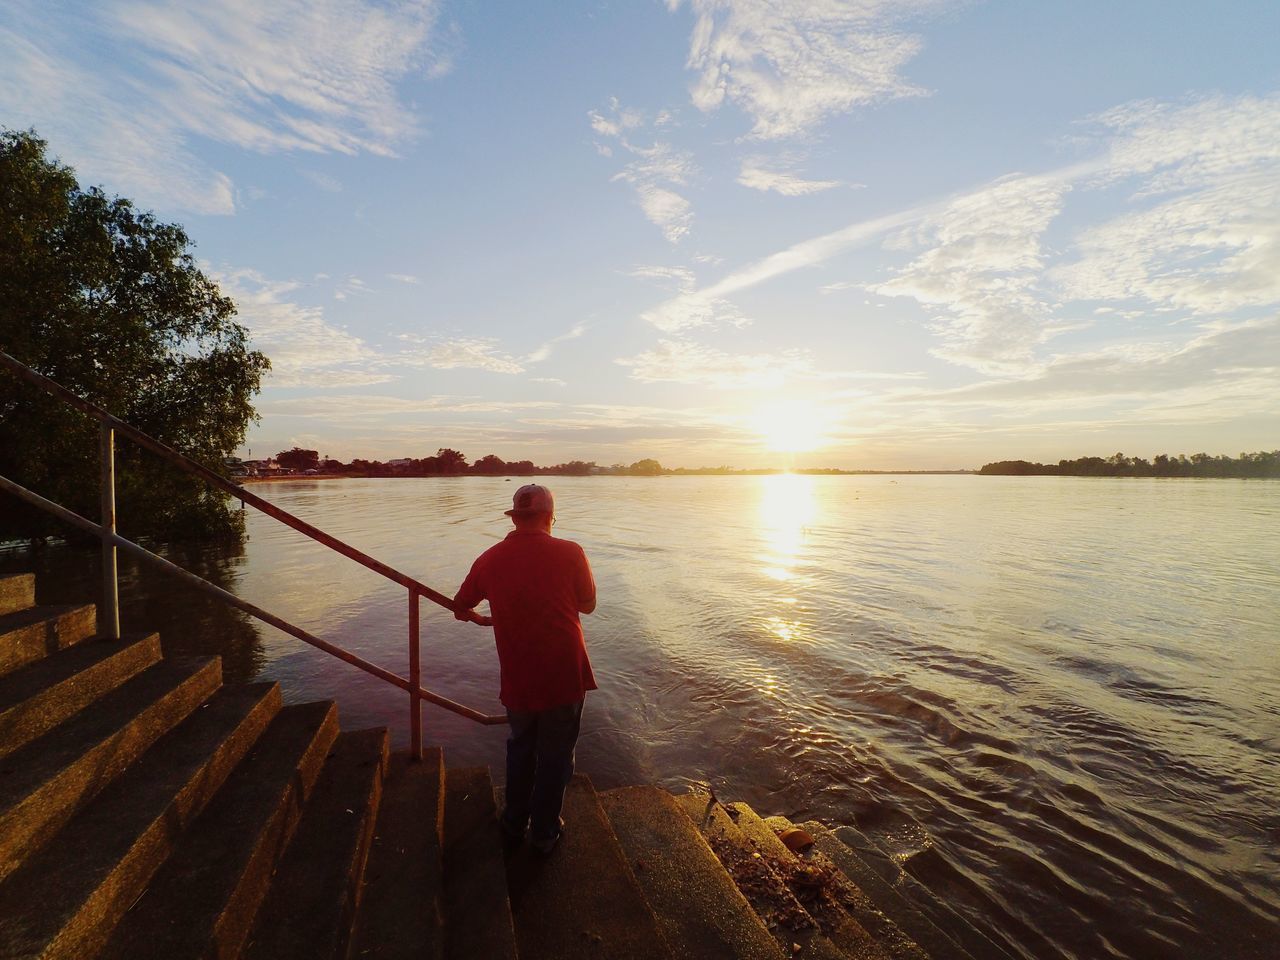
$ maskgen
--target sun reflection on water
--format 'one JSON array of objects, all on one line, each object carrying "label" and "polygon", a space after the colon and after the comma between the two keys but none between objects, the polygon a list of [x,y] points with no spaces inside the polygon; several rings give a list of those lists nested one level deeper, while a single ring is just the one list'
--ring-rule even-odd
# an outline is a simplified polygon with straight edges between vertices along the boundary
[{"label": "sun reflection on water", "polygon": [[764,548],[758,556],[761,571],[765,576],[787,586],[773,600],[785,608],[785,616],[768,616],[763,622],[764,629],[776,639],[788,643],[812,640],[810,626],[796,608],[799,594],[803,592],[804,578],[799,571],[808,562],[805,557],[810,527],[818,513],[812,477],[793,474],[778,474],[761,478],[758,526]]},{"label": "sun reflection on water", "polygon": [[764,574],[776,580],[789,581],[795,577],[795,568],[802,564],[801,555],[817,510],[812,477],[788,473],[761,477],[759,509],[759,529],[764,540],[765,552],[759,556]]}]

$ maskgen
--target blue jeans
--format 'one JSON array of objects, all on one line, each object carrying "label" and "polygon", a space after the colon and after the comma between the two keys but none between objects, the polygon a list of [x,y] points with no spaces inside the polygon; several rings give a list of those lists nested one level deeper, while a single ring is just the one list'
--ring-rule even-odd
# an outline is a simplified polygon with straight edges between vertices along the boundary
[{"label": "blue jeans", "polygon": [[571,704],[537,712],[507,711],[510,729],[507,747],[505,808],[502,815],[504,827],[510,832],[520,835],[528,825],[531,840],[536,843],[552,842],[560,831],[560,815],[565,791],[574,770],[574,752],[585,700]]}]

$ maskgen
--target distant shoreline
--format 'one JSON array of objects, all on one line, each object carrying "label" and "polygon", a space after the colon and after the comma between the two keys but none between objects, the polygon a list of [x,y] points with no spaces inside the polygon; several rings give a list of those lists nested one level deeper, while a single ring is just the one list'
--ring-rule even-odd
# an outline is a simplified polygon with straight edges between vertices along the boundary
[{"label": "distant shoreline", "polygon": [[802,475],[807,476],[928,476],[979,475],[977,470],[884,470],[846,471],[821,469],[817,470],[753,470],[708,472],[674,470],[655,475],[639,474],[538,474],[531,477],[526,474],[468,474],[376,475],[337,473],[306,475],[297,474],[239,478],[235,481],[240,485],[267,483],[346,479],[452,479],[484,477],[490,479],[527,480],[534,483],[538,477],[583,477],[599,479],[610,479],[620,477],[642,477],[654,479],[677,477]]}]

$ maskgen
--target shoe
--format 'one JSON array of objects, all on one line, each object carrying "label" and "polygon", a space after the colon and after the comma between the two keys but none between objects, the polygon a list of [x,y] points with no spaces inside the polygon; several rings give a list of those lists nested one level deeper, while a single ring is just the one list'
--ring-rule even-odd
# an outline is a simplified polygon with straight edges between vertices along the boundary
[{"label": "shoe", "polygon": [[559,818],[557,832],[548,839],[530,839],[530,843],[534,850],[544,856],[549,855],[555,848],[563,835],[565,831],[565,823],[563,818]]}]

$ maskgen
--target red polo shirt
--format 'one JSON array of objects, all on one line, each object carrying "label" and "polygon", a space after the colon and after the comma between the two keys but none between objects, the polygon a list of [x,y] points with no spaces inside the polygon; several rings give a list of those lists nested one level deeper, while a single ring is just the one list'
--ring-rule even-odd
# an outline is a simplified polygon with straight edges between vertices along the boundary
[{"label": "red polo shirt", "polygon": [[597,688],[587,653],[578,608],[595,599],[595,584],[585,553],[577,543],[553,537],[544,531],[517,529],[482,554],[475,562],[454,599],[461,609],[470,609],[485,598],[489,601],[501,673],[500,701],[514,711],[538,711],[582,701],[586,691]]}]

